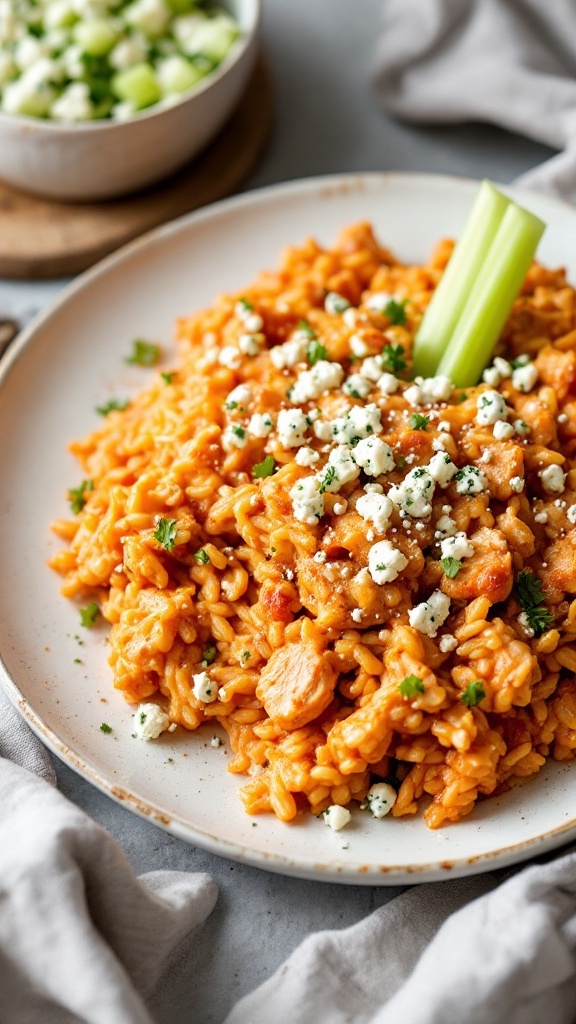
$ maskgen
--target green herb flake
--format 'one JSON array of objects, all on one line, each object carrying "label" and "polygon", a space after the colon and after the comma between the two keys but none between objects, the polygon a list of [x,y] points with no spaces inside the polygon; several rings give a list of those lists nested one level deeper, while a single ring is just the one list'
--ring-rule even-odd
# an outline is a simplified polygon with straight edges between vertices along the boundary
[{"label": "green herb flake", "polygon": [[117,411],[124,411],[130,404],[130,399],[119,399],[113,398],[103,405],[96,407],[96,412],[100,415],[104,417],[108,416],[110,412]]},{"label": "green herb flake", "polygon": [[407,464],[407,458],[401,455],[396,460],[396,466],[399,468],[404,468]]},{"label": "green herb flake", "polygon": [[249,660],[251,656],[251,652],[248,650],[246,650],[242,652],[241,659],[243,663],[245,663]]},{"label": "green herb flake", "polygon": [[392,299],[385,305],[384,314],[390,321],[391,325],[401,325],[405,324],[407,319],[406,310],[407,300],[403,300],[400,302]]},{"label": "green herb flake", "polygon": [[454,557],[450,556],[441,559],[441,565],[446,576],[451,579],[456,577],[462,566],[462,562]]},{"label": "green herb flake", "polygon": [[252,475],[256,478],[265,478],[274,474],[277,468],[274,459],[270,454],[262,462],[255,464],[252,468]]},{"label": "green herb flake", "polygon": [[202,656],[202,663],[203,667],[207,667],[215,660],[217,653],[217,648],[213,645],[208,645],[204,650]]},{"label": "green herb flake", "polygon": [[105,734],[109,734],[113,732],[112,727],[108,724],[103,722],[100,726],[100,731]]},{"label": "green herb flake", "polygon": [[165,764],[170,764],[174,763],[174,759],[171,757],[169,757],[165,762]]},{"label": "green herb flake", "polygon": [[327,469],[321,484],[319,488],[319,493],[323,494],[333,482],[336,479],[337,475],[336,467],[332,465],[327,467]]},{"label": "green herb flake", "polygon": [[88,480],[83,480],[78,487],[69,489],[68,494],[68,498],[72,512],[77,515],[84,507],[86,503],[86,493],[93,491],[94,487],[94,482],[90,479]]},{"label": "green herb flake", "polygon": [[132,353],[124,361],[129,364],[144,366],[154,366],[158,361],[161,354],[160,346],[156,343],[148,342],[141,339],[135,339],[132,344]]},{"label": "green herb flake", "polygon": [[208,554],[204,548],[200,548],[194,555],[194,558],[197,564],[201,565],[205,565],[209,563],[210,559]]},{"label": "green herb flake", "polygon": [[328,360],[328,352],[325,346],[315,338],[308,343],[306,350],[306,355],[308,363],[312,366],[322,360]]},{"label": "green herb flake", "polygon": [[174,519],[168,519],[160,518],[154,532],[154,537],[165,550],[170,552],[174,549],[177,532],[177,521]]},{"label": "green herb flake", "polygon": [[82,659],[78,658],[75,658],[74,660],[74,664],[83,664],[83,663]]},{"label": "green herb flake", "polygon": [[91,602],[84,608],[80,609],[80,613],[81,625],[86,628],[92,628],[100,612],[99,605],[95,602]]},{"label": "green herb flake", "polygon": [[237,307],[244,313],[249,313],[253,312],[254,308],[253,304],[250,303],[245,297],[241,297],[237,303]]},{"label": "green herb flake", "polygon": [[404,349],[402,345],[387,344],[382,350],[381,357],[383,370],[396,375],[404,370],[407,366]]},{"label": "green herb flake", "polygon": [[473,707],[479,704],[485,697],[485,693],[481,679],[469,683],[461,695],[461,701],[468,707]]},{"label": "green herb flake", "polygon": [[414,675],[409,675],[399,684],[398,689],[401,695],[407,699],[411,699],[415,697],[417,693],[425,693],[425,688],[422,679]]},{"label": "green herb flake", "polygon": [[429,416],[418,413],[414,413],[410,415],[408,420],[410,428],[416,430],[426,431],[430,420]]},{"label": "green herb flake", "polygon": [[170,372],[162,371],[160,376],[166,385],[170,385],[173,381],[175,375],[174,371]]},{"label": "green herb flake", "polygon": [[315,334],[314,330],[308,322],[304,319],[300,319],[297,323],[297,330],[307,335],[310,339],[314,338]]},{"label": "green herb flake", "polygon": [[522,570],[517,577],[517,587],[520,605],[525,613],[528,626],[533,630],[535,636],[540,636],[553,623],[553,615],[545,608],[540,606],[547,600],[542,590],[542,584],[539,578],[529,570]]},{"label": "green herb flake", "polygon": [[467,392],[461,392],[457,397],[457,401],[458,403],[462,403],[467,400],[468,396]]}]

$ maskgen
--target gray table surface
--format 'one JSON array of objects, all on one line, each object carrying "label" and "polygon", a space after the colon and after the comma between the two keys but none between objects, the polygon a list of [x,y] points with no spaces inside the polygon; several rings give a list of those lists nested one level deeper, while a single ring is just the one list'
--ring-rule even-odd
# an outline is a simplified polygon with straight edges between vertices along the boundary
[{"label": "gray table surface", "polygon": [[[506,183],[552,154],[546,147],[486,125],[424,128],[402,125],[383,113],[370,89],[369,71],[383,0],[264,0],[263,43],[274,75],[276,115],[273,133],[260,165],[245,186],[248,190],[280,181],[328,173],[375,170],[408,170],[491,178]],[[173,1024],[219,1024],[235,1001],[267,978],[304,937],[314,930],[349,926],[396,895],[398,888],[344,886],[286,878],[224,860],[188,845],[129,813],[59,762],[56,766],[61,791],[113,834],[139,873],[162,868],[209,872],[220,885],[218,906],[200,933],[183,945],[174,959],[169,980],[153,1008],[157,1021]],[[11,316],[27,321],[57,294],[65,282],[28,283],[0,280],[0,319]]]}]

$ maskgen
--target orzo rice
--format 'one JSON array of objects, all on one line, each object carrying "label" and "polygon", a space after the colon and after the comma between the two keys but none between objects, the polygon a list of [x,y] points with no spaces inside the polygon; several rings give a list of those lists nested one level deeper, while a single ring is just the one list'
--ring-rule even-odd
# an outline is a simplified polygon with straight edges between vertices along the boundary
[{"label": "orzo rice", "polygon": [[476,801],[536,773],[548,758],[573,759],[576,749],[576,296],[562,272],[532,265],[484,383],[463,392],[442,379],[410,381],[411,342],[452,248],[445,240],[425,266],[404,266],[377,243],[368,224],[347,228],[331,250],[310,241],[285,253],[278,272],[265,272],[240,295],[224,295],[209,310],[178,322],[181,362],[120,411],[111,411],[101,429],[71,445],[92,485],[76,518],[53,525],[69,545],[51,563],[64,577],[64,595],[97,599],[110,626],[110,658],[115,684],[131,703],[157,698],[173,722],[191,730],[217,721],[226,729],[234,755],[228,768],[249,777],[242,794],[248,813],[273,812],[285,822],[304,811],[363,801],[372,783],[387,780],[398,790],[392,816],[414,815],[423,801],[427,824],[435,828],[470,813]]}]

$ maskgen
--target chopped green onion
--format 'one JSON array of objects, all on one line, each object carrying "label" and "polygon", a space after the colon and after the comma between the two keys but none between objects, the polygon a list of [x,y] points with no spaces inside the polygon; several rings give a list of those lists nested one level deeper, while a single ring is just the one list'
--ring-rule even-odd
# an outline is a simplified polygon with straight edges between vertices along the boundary
[{"label": "chopped green onion", "polygon": [[461,318],[437,369],[437,374],[449,376],[457,388],[476,384],[489,360],[528,270],[545,227],[540,219],[515,204],[509,204],[488,254],[481,268]]},{"label": "chopped green onion", "polygon": [[510,202],[508,198],[496,189],[487,181],[483,181],[479,189],[458,242],[431,300],[416,336],[413,353],[414,372],[425,377],[442,372],[437,368],[463,313],[473,287]]}]

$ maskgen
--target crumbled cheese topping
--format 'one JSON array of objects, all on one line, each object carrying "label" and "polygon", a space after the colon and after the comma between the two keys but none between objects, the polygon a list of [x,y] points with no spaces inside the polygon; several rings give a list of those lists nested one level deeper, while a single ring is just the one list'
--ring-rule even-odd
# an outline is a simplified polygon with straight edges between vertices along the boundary
[{"label": "crumbled cheese topping", "polygon": [[333,831],[338,831],[345,827],[351,820],[351,813],[348,809],[338,805],[332,805],[323,812],[324,821]]},{"label": "crumbled cheese topping", "polygon": [[237,409],[241,411],[245,411],[251,398],[251,392],[249,387],[244,384],[240,384],[229,393],[225,401],[225,408],[228,410],[233,410]]},{"label": "crumbled cheese topping", "polygon": [[170,725],[170,719],[163,709],[156,704],[152,703],[145,703],[140,705],[133,717],[132,724],[132,734],[137,738],[146,741],[150,741],[158,738],[162,732],[167,730]]},{"label": "crumbled cheese topping", "polygon": [[387,307],[394,297],[385,292],[376,292],[369,296],[369,297],[366,301],[367,308],[372,312],[382,315],[385,313]]},{"label": "crumbled cheese topping", "polygon": [[493,435],[496,440],[509,440],[516,432],[515,427],[504,420],[497,420],[494,424],[493,431]]},{"label": "crumbled cheese topping", "polygon": [[320,359],[311,369],[300,373],[290,393],[290,401],[294,404],[298,405],[317,398],[325,392],[337,388],[341,385],[345,372],[339,363]]},{"label": "crumbled cheese topping", "polygon": [[380,356],[371,356],[363,360],[359,370],[360,375],[370,381],[375,383],[379,381],[382,375],[382,360]]},{"label": "crumbled cheese topping", "polygon": [[297,481],[291,489],[289,495],[293,503],[293,514],[298,521],[315,526],[324,513],[324,500],[323,495],[320,491],[320,483],[316,477],[310,476]]},{"label": "crumbled cheese topping", "polygon": [[245,334],[241,335],[238,341],[238,347],[242,353],[250,357],[254,357],[258,355],[261,349],[261,344],[264,339],[263,335],[254,333],[252,334]]},{"label": "crumbled cheese topping", "polygon": [[[355,334],[350,337],[350,347],[352,354],[358,358],[362,358],[367,356],[369,350],[365,341],[357,334]],[[345,319],[348,312],[347,310],[344,315]]]},{"label": "crumbled cheese topping", "polygon": [[441,556],[444,558],[451,557],[458,560],[465,558],[470,557],[474,554],[474,547],[464,531],[460,531],[452,535],[447,537],[441,541]]},{"label": "crumbled cheese topping", "polygon": [[254,413],[251,418],[248,425],[248,432],[255,437],[260,438],[267,437],[273,428],[273,422],[271,416],[267,413],[262,414]]},{"label": "crumbled cheese topping", "polygon": [[324,307],[326,312],[333,315],[344,313],[351,305],[349,301],[343,296],[335,292],[328,292],[325,298]]},{"label": "crumbled cheese topping", "polygon": [[378,379],[377,384],[378,389],[385,395],[392,395],[398,390],[400,383],[398,379],[392,374],[388,372],[384,372]]},{"label": "crumbled cheese topping", "polygon": [[430,460],[427,469],[434,481],[444,488],[448,485],[458,470],[456,465],[452,461],[449,455],[442,451],[438,451]]},{"label": "crumbled cheese topping", "polygon": [[204,703],[210,703],[216,700],[219,695],[217,685],[205,670],[192,676],[193,688],[193,693],[196,699]]},{"label": "crumbled cheese topping", "polygon": [[394,788],[388,783],[383,782],[374,784],[369,790],[365,798],[365,802],[374,818],[382,818],[388,814],[392,809],[397,799],[397,794]]},{"label": "crumbled cheese topping", "polygon": [[367,475],[375,477],[385,473],[391,472],[394,468],[394,458],[392,448],[384,441],[378,437],[371,436],[360,440],[354,449],[354,459],[357,465],[362,468]]},{"label": "crumbled cheese topping", "polygon": [[499,392],[492,390],[481,392],[477,399],[477,407],[476,422],[480,425],[487,425],[494,424],[500,420],[506,420],[508,415],[508,409],[505,399]]},{"label": "crumbled cheese topping", "polygon": [[276,368],[280,370],[293,366],[301,362],[305,361],[309,337],[303,332],[295,332],[291,338],[283,344],[273,347],[269,352],[271,361]]},{"label": "crumbled cheese topping", "polygon": [[313,465],[319,461],[320,457],[319,453],[309,446],[299,447],[297,454],[296,452],[295,460],[298,465],[309,467]]},{"label": "crumbled cheese topping", "polygon": [[381,415],[380,409],[373,402],[363,407],[354,405],[344,417],[339,417],[332,422],[332,433],[334,440],[344,444],[348,444],[357,439],[361,439],[382,432]]},{"label": "crumbled cheese topping", "polygon": [[408,388],[404,393],[404,397],[411,405],[416,406],[446,401],[450,398],[453,388],[453,383],[447,376],[439,375],[434,377],[428,378],[416,377],[413,385]]},{"label": "crumbled cheese topping", "polygon": [[438,589],[425,601],[417,605],[408,612],[409,621],[411,626],[420,632],[432,638],[436,636],[438,630],[450,613],[450,599]]},{"label": "crumbled cheese topping", "polygon": [[427,468],[421,466],[410,470],[402,482],[390,488],[389,497],[394,504],[410,516],[414,518],[422,518],[428,516],[432,510],[431,503],[435,487],[435,482]]},{"label": "crumbled cheese topping", "polygon": [[390,499],[386,495],[373,491],[371,491],[357,498],[356,507],[356,511],[365,521],[373,523],[378,532],[385,533],[394,509],[394,507]]},{"label": "crumbled cheese topping", "polygon": [[527,637],[533,637],[535,633],[534,629],[530,625],[529,619],[528,615],[526,611],[522,611],[518,616],[517,621],[522,627]]},{"label": "crumbled cheese topping", "polygon": [[281,445],[286,448],[298,447],[305,444],[305,434],[309,427],[309,422],[307,418],[300,409],[283,409],[278,413],[277,424],[278,437]]},{"label": "crumbled cheese topping", "polygon": [[445,537],[450,537],[455,535],[457,531],[457,527],[455,521],[451,519],[448,514],[443,514],[438,520],[436,524],[435,538],[439,540]]},{"label": "crumbled cheese topping", "polygon": [[566,513],[568,519],[572,524],[576,524],[576,504],[572,504],[574,505],[569,506]]},{"label": "crumbled cheese topping", "polygon": [[345,445],[338,445],[330,451],[327,464],[317,477],[321,491],[336,492],[346,483],[356,479],[359,475],[360,470],[349,448]]},{"label": "crumbled cheese topping", "polygon": [[444,634],[439,641],[439,648],[442,653],[446,653],[450,652],[455,649],[458,645],[458,641],[456,637],[450,634]]},{"label": "crumbled cheese topping", "polygon": [[525,483],[524,478],[520,476],[513,476],[510,480],[510,486],[515,493],[520,493],[523,491]]},{"label": "crumbled cheese topping", "polygon": [[524,393],[530,392],[538,380],[538,371],[534,363],[528,362],[523,365],[517,367],[512,372],[512,385],[515,389]]},{"label": "crumbled cheese topping", "polygon": [[366,398],[372,389],[372,383],[359,373],[355,373],[347,377],[342,387],[342,391],[351,397],[362,400]]},{"label": "crumbled cheese topping", "polygon": [[386,539],[373,545],[370,549],[368,556],[368,567],[372,580],[380,585],[394,581],[402,570],[408,565],[408,560],[401,551],[396,548]]},{"label": "crumbled cheese topping", "polygon": [[221,442],[225,451],[230,451],[234,448],[240,449],[247,446],[248,438],[246,429],[238,425],[234,424],[226,428],[221,437]]},{"label": "crumbled cheese topping", "polygon": [[562,470],[560,466],[553,464],[538,473],[541,480],[543,489],[548,493],[562,493],[565,489],[566,474]]},{"label": "crumbled cheese topping", "polygon": [[228,345],[230,346],[224,346],[220,351],[218,358],[220,364],[230,369],[234,370],[240,368],[242,361],[242,355],[238,348]]},{"label": "crumbled cheese topping", "polygon": [[456,489],[459,494],[469,495],[480,493],[488,489],[488,481],[484,474],[474,466],[468,464],[456,473]]}]

